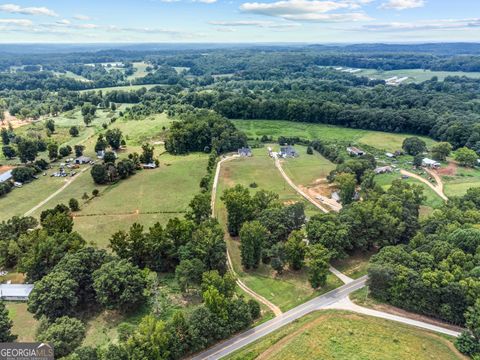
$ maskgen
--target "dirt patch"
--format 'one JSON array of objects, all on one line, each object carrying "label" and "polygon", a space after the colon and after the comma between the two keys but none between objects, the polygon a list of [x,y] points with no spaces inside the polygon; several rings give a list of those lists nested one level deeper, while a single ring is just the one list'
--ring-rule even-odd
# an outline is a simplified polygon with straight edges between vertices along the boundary
[{"label": "dirt patch", "polygon": [[5,119],[4,121],[0,123],[0,128],[8,128],[10,123],[13,129],[23,126],[27,125],[31,123],[31,120],[23,120],[16,118],[18,117],[13,116],[7,111],[3,114],[5,115]]},{"label": "dirt patch", "polygon": [[449,162],[447,166],[447,167],[440,168],[436,170],[437,174],[444,176],[453,176],[457,174],[457,172],[458,164],[454,162]]},{"label": "dirt patch", "polygon": [[223,182],[228,186],[226,187],[232,187],[236,184],[235,183],[231,178],[231,169],[227,166],[223,166],[221,169],[220,177],[221,177]]},{"label": "dirt patch", "polygon": [[5,165],[0,165],[0,174],[10,170],[14,168],[13,166]]}]

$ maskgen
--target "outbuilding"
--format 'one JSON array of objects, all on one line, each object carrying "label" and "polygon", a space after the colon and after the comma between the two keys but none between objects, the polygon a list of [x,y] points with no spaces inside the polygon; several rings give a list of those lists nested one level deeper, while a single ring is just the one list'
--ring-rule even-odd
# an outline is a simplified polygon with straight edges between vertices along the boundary
[{"label": "outbuilding", "polygon": [[34,287],[34,284],[0,284],[0,299],[10,301],[27,301],[30,294]]},{"label": "outbuilding", "polygon": [[290,158],[294,157],[298,157],[299,155],[298,153],[293,146],[287,145],[288,146],[283,146],[280,148],[280,152],[279,155],[284,158],[290,157]]},{"label": "outbuilding", "polygon": [[243,147],[238,149],[238,155],[242,156],[243,157],[250,157],[252,156],[252,152],[250,148],[248,147]]},{"label": "outbuilding", "polygon": [[5,172],[1,174],[0,175],[0,183],[8,181],[12,179],[13,178],[11,169],[10,170]]},{"label": "outbuilding", "polygon": [[350,156],[361,156],[365,154],[366,153],[362,150],[356,147],[352,146],[346,148],[347,151]]},{"label": "outbuilding", "polygon": [[75,164],[89,164],[91,162],[91,158],[86,156],[79,156],[79,157],[75,159]]},{"label": "outbuilding", "polygon": [[424,158],[422,161],[422,166],[424,167],[435,168],[435,169],[441,166],[442,165],[438,162],[434,160],[428,158]]}]

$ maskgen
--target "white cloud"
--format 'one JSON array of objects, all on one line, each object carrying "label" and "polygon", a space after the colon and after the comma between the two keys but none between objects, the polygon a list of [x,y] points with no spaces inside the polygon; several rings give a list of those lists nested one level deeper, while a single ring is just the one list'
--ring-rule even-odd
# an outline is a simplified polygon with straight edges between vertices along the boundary
[{"label": "white cloud", "polygon": [[211,4],[217,2],[217,0],[195,0],[193,1],[207,4]]},{"label": "white cloud", "polygon": [[259,21],[243,20],[238,21],[210,21],[209,24],[216,26],[229,28],[234,27],[251,27],[270,28],[275,29],[288,28],[292,28],[301,26],[300,24],[291,22],[284,22],[284,23],[268,21]]},{"label": "white cloud", "polygon": [[279,17],[288,20],[304,21],[323,22],[333,22],[364,21],[372,19],[363,12],[338,12],[332,13],[332,11],[357,9],[371,0],[326,1],[312,0],[282,0],[271,3],[261,3],[257,2],[249,3],[244,3],[239,8],[244,12],[261,15]]},{"label": "white cloud", "polygon": [[423,0],[389,0],[388,2],[384,3],[379,8],[388,9],[402,10],[409,9],[422,7],[425,5],[425,1]]},{"label": "white cloud", "polygon": [[41,15],[46,16],[57,17],[58,15],[52,10],[45,7],[22,7],[18,5],[14,4],[1,4],[0,7],[0,12],[5,12],[14,14],[33,15]]},{"label": "white cloud", "polygon": [[56,22],[56,23],[60,25],[68,25],[72,23],[67,19],[63,19]]},{"label": "white cloud", "polygon": [[87,16],[88,15],[76,14],[78,15],[74,15],[73,18],[77,20],[86,21],[91,20],[91,17]]},{"label": "white cloud", "polygon": [[33,23],[31,20],[25,19],[0,19],[0,24],[5,25],[11,25],[25,27],[29,27],[33,25]]},{"label": "white cloud", "polygon": [[365,25],[360,28],[352,29],[356,31],[363,30],[381,32],[396,32],[430,30],[439,30],[437,31],[446,30],[450,31],[453,30],[468,30],[476,28],[480,28],[480,18],[473,18],[469,19],[447,19],[412,22],[399,22],[385,23]]}]

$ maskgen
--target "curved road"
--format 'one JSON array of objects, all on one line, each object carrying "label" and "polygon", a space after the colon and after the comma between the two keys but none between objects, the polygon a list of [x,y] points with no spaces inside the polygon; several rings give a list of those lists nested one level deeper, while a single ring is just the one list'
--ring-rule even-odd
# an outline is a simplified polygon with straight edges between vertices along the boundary
[{"label": "curved road", "polygon": [[430,187],[434,192],[440,196],[443,200],[448,201],[448,197],[443,193],[443,184],[439,176],[430,171],[426,170],[432,177],[434,177],[437,183],[437,187],[426,179],[416,174],[406,170],[402,169],[400,170],[401,174],[409,176],[418,180]]}]

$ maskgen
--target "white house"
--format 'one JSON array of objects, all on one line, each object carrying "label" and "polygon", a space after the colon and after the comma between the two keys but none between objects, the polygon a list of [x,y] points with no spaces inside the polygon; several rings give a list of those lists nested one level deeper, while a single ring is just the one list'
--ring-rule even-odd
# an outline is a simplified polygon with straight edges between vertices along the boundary
[{"label": "white house", "polygon": [[436,168],[440,167],[441,165],[440,163],[434,160],[428,158],[424,158],[422,161],[422,165],[423,167]]}]

